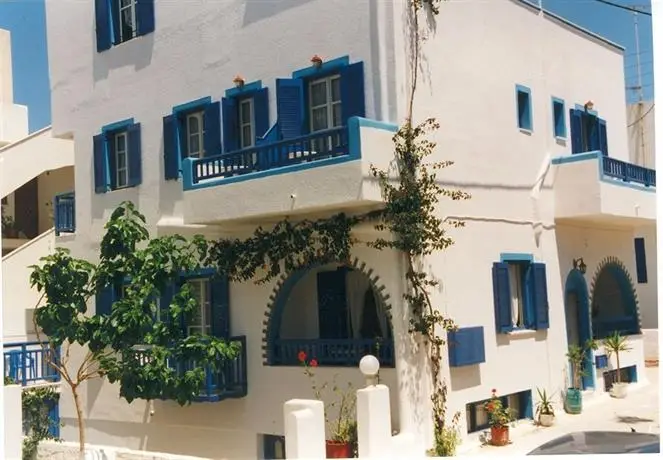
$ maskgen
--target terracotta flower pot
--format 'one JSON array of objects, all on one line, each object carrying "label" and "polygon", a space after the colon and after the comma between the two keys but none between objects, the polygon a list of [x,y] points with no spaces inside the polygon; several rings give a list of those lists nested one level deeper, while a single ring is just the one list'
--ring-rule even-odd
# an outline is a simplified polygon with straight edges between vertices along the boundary
[{"label": "terracotta flower pot", "polygon": [[341,458],[343,459],[352,458],[352,444],[348,442],[341,442],[337,441],[327,440],[326,443],[326,457],[331,459],[332,458]]},{"label": "terracotta flower pot", "polygon": [[509,426],[492,426],[491,429],[491,444],[495,446],[506,446],[509,442]]}]

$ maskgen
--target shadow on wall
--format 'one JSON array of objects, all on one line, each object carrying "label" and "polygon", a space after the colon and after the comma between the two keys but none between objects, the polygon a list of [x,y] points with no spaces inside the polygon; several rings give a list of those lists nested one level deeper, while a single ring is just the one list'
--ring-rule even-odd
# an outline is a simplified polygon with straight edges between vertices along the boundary
[{"label": "shadow on wall", "polygon": [[300,6],[314,0],[275,0],[271,1],[259,0],[246,0],[246,5],[243,22],[243,26],[247,26],[252,24],[279,14],[287,10]]},{"label": "shadow on wall", "polygon": [[[152,58],[154,43],[154,32],[125,42],[117,46],[113,46],[109,49],[100,53],[96,51],[96,47],[92,47],[93,80],[96,83],[107,78],[111,70],[133,65],[135,72],[140,71],[150,65]],[[92,43],[96,44],[96,36],[94,28],[91,28]]]},{"label": "shadow on wall", "polygon": [[479,386],[482,384],[480,368],[479,364],[452,368],[450,373],[451,387],[452,391],[457,391]]}]

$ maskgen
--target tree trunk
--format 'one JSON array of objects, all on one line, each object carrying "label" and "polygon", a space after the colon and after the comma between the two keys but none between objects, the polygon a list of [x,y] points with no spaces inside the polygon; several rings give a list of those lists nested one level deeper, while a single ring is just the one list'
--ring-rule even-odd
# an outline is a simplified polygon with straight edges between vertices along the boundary
[{"label": "tree trunk", "polygon": [[83,412],[81,405],[80,396],[78,392],[78,385],[72,385],[71,387],[74,400],[77,417],[78,424],[79,438],[79,456],[80,460],[85,460],[85,432]]},{"label": "tree trunk", "polygon": [[619,352],[616,352],[617,373],[617,383],[621,383],[621,378],[620,365]]}]

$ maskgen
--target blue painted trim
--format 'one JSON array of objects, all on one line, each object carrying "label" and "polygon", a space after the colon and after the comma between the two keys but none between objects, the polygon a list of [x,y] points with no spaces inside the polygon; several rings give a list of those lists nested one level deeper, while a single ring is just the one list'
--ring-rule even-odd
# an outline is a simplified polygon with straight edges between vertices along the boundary
[{"label": "blue painted trim", "polygon": [[116,131],[119,131],[127,129],[130,126],[134,124],[134,118],[127,119],[116,122],[103,126],[101,130],[104,134]]},{"label": "blue painted trim", "polygon": [[348,155],[327,159],[276,168],[264,171],[260,171],[227,178],[220,178],[216,180],[210,180],[203,183],[193,184],[193,164],[195,160],[191,158],[185,158],[182,162],[183,191],[213,187],[221,185],[236,183],[260,178],[273,176],[344,163],[361,159],[362,155],[361,150],[361,139],[360,128],[365,127],[393,132],[398,132],[398,126],[390,123],[381,122],[357,117],[351,117],[348,121]]},{"label": "blue painted trim", "polygon": [[[581,346],[592,337],[591,314],[589,300],[589,293],[586,281],[584,276],[578,269],[572,269],[567,276],[565,283],[564,292],[565,303],[564,304],[566,321],[570,321],[567,317],[569,307],[566,303],[566,299],[569,298],[568,294],[572,293],[576,293],[577,309],[577,325],[580,344]],[[583,364],[586,369],[592,369],[591,375],[591,379],[587,378],[587,382],[581,378],[581,384],[584,389],[595,387],[596,377],[596,368],[594,365],[594,351],[590,350],[587,354]],[[580,320],[580,315],[584,316],[587,320],[584,326]],[[569,369],[569,378],[572,379],[571,365],[569,361],[568,367]],[[569,389],[573,384],[571,379]]]},{"label": "blue painted trim", "polygon": [[293,79],[301,79],[313,77],[319,74],[324,74],[341,69],[349,65],[349,56],[344,56],[335,59],[323,62],[321,67],[317,68],[312,65],[295,71],[291,74]]},{"label": "blue painted trim", "polygon": [[249,95],[254,92],[262,89],[262,84],[261,79],[244,85],[241,87],[235,87],[225,90],[225,97],[236,97],[245,95]]},{"label": "blue painted trim", "polygon": [[630,188],[641,191],[652,193],[656,193],[656,186],[651,186],[647,187],[641,184],[625,182],[623,180],[607,176],[603,173],[603,163],[604,157],[601,151],[592,151],[590,152],[553,158],[550,162],[554,165],[566,164],[571,163],[595,159],[598,159],[598,165],[597,163],[599,179],[602,182],[617,186]]},{"label": "blue painted trim", "polygon": [[[532,100],[531,89],[525,86],[516,83],[515,89],[516,105],[517,125],[519,129],[529,132],[533,132],[533,109]],[[519,94],[522,93],[527,94],[528,98],[528,112],[529,116],[528,118],[529,126],[521,126],[520,116],[519,111]]]},{"label": "blue painted trim", "polygon": [[512,261],[513,262],[533,262],[534,259],[532,254],[526,253],[500,253],[500,262],[508,262]]},{"label": "blue painted trim", "polygon": [[[560,139],[566,139],[567,137],[566,107],[565,102],[563,99],[552,96],[551,98],[553,126],[554,137]],[[557,126],[555,114],[555,105],[561,105],[561,114],[563,122],[562,127],[562,133],[560,134],[557,133]]]},{"label": "blue painted trim", "polygon": [[598,117],[598,111],[594,110],[585,110],[585,109],[584,105],[576,103],[574,108],[579,111],[588,113],[597,117]]},{"label": "blue painted trim", "polygon": [[209,104],[213,101],[210,96],[208,96],[199,99],[182,104],[173,107],[172,113],[176,115],[180,113],[200,108],[202,109],[205,105]]},{"label": "blue painted trim", "polygon": [[205,278],[212,278],[216,273],[216,269],[207,267],[205,268],[200,268],[200,269],[188,272],[181,272],[180,277],[184,279]]}]

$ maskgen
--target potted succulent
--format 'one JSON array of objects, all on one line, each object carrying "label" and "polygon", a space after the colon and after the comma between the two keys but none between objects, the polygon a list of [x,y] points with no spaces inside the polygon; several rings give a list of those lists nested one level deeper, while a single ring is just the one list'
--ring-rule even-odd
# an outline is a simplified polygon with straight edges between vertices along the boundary
[{"label": "potted succulent", "polygon": [[585,346],[570,345],[566,355],[571,364],[571,386],[567,389],[565,397],[565,408],[567,413],[572,414],[580,414],[582,411],[582,384],[581,380],[583,376],[587,375],[587,371],[583,367],[586,358],[586,354],[591,350],[596,350],[598,346],[595,340],[586,340]]},{"label": "potted succulent", "polygon": [[541,390],[537,388],[537,391],[539,399],[537,403],[536,413],[538,422],[541,426],[548,427],[553,425],[555,416],[553,407],[552,402],[548,396],[546,390]]},{"label": "potted succulent", "polygon": [[614,333],[603,341],[604,348],[608,355],[609,356],[614,354],[616,358],[616,382],[613,383],[610,391],[610,395],[615,398],[622,399],[626,397],[628,384],[621,381],[620,353],[628,351],[631,349],[627,342],[626,337],[621,336],[616,330]]},{"label": "potted succulent", "polygon": [[[339,396],[325,407],[325,421],[332,439],[326,440],[326,452],[327,458],[353,458],[356,450],[357,440],[357,425],[355,417],[356,397],[352,384],[348,383],[344,391],[337,385],[335,376],[330,389]],[[304,367],[304,373],[310,379],[312,388],[316,399],[323,400],[322,393],[330,387],[328,381],[318,386],[314,370],[318,365],[317,359],[309,359],[304,351],[300,351],[298,355],[298,360]],[[330,420],[327,408],[336,408],[338,412],[335,420]]]},{"label": "potted succulent", "polygon": [[491,436],[490,443],[495,446],[503,446],[509,444],[509,424],[514,421],[513,413],[511,409],[505,407],[501,399],[497,395],[496,389],[492,389],[492,394],[490,399],[483,405],[488,415],[488,419],[491,431]]}]

